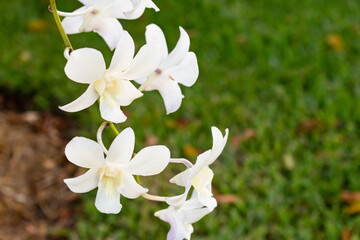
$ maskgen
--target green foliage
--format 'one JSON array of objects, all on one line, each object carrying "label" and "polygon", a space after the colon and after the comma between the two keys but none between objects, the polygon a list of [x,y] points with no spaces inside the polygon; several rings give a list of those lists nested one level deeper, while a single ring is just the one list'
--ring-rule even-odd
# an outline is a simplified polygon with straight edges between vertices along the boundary
[{"label": "green foliage", "polygon": [[[122,21],[124,27],[133,36],[138,47],[144,43],[144,32],[146,24],[155,23],[162,27],[172,50],[179,35],[178,26],[183,26],[191,35],[191,49],[197,54],[200,70],[198,82],[191,88],[182,87],[185,98],[179,111],[166,117],[162,101],[157,92],[148,92],[126,109],[129,120],[119,127],[132,126],[137,137],[136,150],[145,146],[145,137],[156,136],[160,144],[168,145],[174,157],[184,157],[183,145],[189,144],[201,152],[211,148],[211,137],[210,126],[215,125],[221,129],[230,128],[230,140],[222,156],[212,167],[215,172],[214,187],[219,194],[235,194],[238,200],[233,204],[220,203],[214,212],[195,225],[194,239],[340,239],[342,230],[351,230],[352,239],[360,239],[360,215],[347,215],[344,210],[346,206],[340,201],[340,194],[343,189],[359,191],[360,155],[359,141],[360,115],[359,107],[360,93],[360,21],[359,16],[360,2],[355,0],[334,1],[236,0],[216,0],[178,1],[158,0],[159,14],[149,9],[138,21]],[[68,80],[63,71],[65,61],[62,55],[63,46],[51,16],[47,11],[47,1],[29,0],[24,4],[19,0],[0,2],[3,14],[0,18],[2,29],[0,33],[1,51],[0,86],[20,95],[33,98],[33,104],[42,109],[64,104],[78,97],[85,87]],[[153,212],[167,206],[139,199],[132,201],[122,198],[123,210],[118,216],[101,215],[94,207],[94,193],[84,195],[84,214],[77,227],[79,239],[164,239],[169,226],[154,217]],[[100,37],[91,32],[69,37],[75,48],[88,46],[103,50],[105,57],[110,61],[111,53]],[[97,107],[93,106],[90,110],[72,114],[78,117],[93,138],[98,124]],[[164,176],[157,178],[156,185],[160,195],[166,189],[173,189],[165,183],[175,171],[171,171]],[[59,9],[69,11],[78,7],[79,3],[68,0],[59,2]],[[247,129],[253,129],[255,137],[243,140],[243,132]],[[31,24],[40,19],[45,25],[45,29],[35,30]]]}]

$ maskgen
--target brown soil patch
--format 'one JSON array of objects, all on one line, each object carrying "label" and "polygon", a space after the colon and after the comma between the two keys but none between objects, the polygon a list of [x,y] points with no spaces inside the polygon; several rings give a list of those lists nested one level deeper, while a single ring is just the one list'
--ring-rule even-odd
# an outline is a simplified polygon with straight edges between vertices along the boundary
[{"label": "brown soil patch", "polygon": [[73,204],[69,204],[78,198],[75,194],[71,193],[63,182],[64,178],[76,175],[76,167],[68,162],[64,155],[64,148],[69,138],[67,125],[61,118],[48,114],[41,114],[34,112],[17,113],[13,111],[0,111],[0,240],[35,239],[67,239],[65,234],[61,236],[60,232],[65,233],[64,229],[71,229],[75,224],[74,209],[69,209]]}]

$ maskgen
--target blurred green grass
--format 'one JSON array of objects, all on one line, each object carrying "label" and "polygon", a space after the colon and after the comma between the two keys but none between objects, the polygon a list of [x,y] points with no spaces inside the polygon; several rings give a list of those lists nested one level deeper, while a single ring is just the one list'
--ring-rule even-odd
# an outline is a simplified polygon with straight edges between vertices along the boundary
[{"label": "blurred green grass", "polygon": [[[184,27],[191,35],[191,50],[197,54],[200,70],[198,82],[191,88],[182,88],[185,98],[181,107],[176,113],[166,116],[162,101],[157,92],[149,92],[126,108],[129,119],[119,128],[133,127],[137,138],[136,149],[144,147],[149,136],[157,136],[159,144],[168,145],[174,157],[182,157],[185,153],[183,146],[188,144],[200,152],[211,148],[211,125],[230,130],[230,140],[222,156],[212,167],[215,172],[214,187],[219,194],[235,194],[239,200],[234,204],[220,203],[217,209],[195,225],[194,239],[341,239],[342,230],[350,230],[353,240],[360,239],[360,214],[350,215],[345,212],[346,205],[340,201],[341,190],[359,191],[360,155],[359,140],[360,114],[358,110],[360,94],[360,2],[355,0],[334,1],[236,0],[222,0],[174,1],[156,0],[160,13],[149,10],[137,21],[122,21],[124,28],[130,32],[139,47],[144,43],[144,31],[147,24],[155,23],[162,27],[172,50],[179,35],[178,26]],[[2,8],[0,39],[0,87],[22,99],[29,98],[30,108],[55,110],[58,105],[62,105],[78,97],[85,87],[68,80],[63,71],[65,60],[62,56],[63,44],[44,0],[13,1],[0,2]],[[154,217],[153,212],[167,206],[139,199],[130,201],[122,197],[123,209],[119,215],[109,216],[98,213],[94,206],[95,192],[84,195],[84,211],[76,228],[78,232],[67,234],[74,239],[144,239],[165,238],[169,226]],[[97,106],[82,112],[70,114],[82,123],[80,134],[94,138],[99,121]],[[92,33],[69,36],[75,48],[88,46],[103,50],[105,57],[110,60],[111,54],[101,38]],[[163,183],[174,173],[174,169],[154,181],[158,191],[173,189]],[[75,1],[65,0],[58,3],[59,9],[70,11],[81,5]],[[243,139],[245,129],[252,129],[256,137]]]}]

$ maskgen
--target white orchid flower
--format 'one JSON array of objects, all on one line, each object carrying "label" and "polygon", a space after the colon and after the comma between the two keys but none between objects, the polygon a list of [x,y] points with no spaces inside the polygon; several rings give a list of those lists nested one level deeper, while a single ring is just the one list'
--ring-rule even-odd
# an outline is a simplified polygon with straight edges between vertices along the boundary
[{"label": "white orchid flower", "polygon": [[146,33],[146,41],[149,43],[155,42],[161,45],[162,62],[156,70],[156,71],[146,78],[135,80],[140,84],[142,84],[139,90],[146,91],[158,90],[164,101],[167,114],[174,112],[180,107],[182,101],[183,95],[178,83],[180,83],[188,87],[192,86],[198,78],[199,72],[196,55],[192,52],[189,52],[190,41],[188,35],[184,29],[180,27],[180,37],[173,51],[169,55],[164,35],[161,29],[156,24],[151,24],[147,26]]},{"label": "white orchid flower", "polygon": [[167,236],[167,240],[181,240],[185,238],[189,240],[194,229],[193,230],[192,224],[198,221],[212,211],[204,207],[197,199],[193,198],[186,201],[179,206],[169,206],[167,209],[161,210],[155,213],[155,216],[159,217],[160,219],[169,223],[171,228]]},{"label": "white orchid flower", "polygon": [[216,199],[213,196],[211,189],[211,183],[214,175],[213,171],[208,166],[213,163],[219,156],[223,150],[227,141],[228,135],[228,129],[225,130],[225,134],[224,138],[219,128],[213,127],[212,128],[213,145],[211,149],[199,155],[196,162],[193,167],[189,168],[170,179],[170,182],[185,187],[185,193],[174,197],[168,198],[167,203],[171,205],[176,205],[180,204],[185,200],[192,185],[194,188],[194,194],[203,205],[207,207],[212,211],[217,205]]},{"label": "white orchid flower", "polygon": [[100,112],[103,119],[117,123],[124,122],[126,117],[119,107],[129,105],[133,100],[144,95],[128,80],[131,80],[146,76],[155,70],[161,59],[158,43],[149,43],[144,45],[134,58],[135,45],[132,38],[125,30],[121,36],[118,46],[115,51],[109,68],[106,70],[106,64],[100,51],[90,48],[84,48],[72,51],[65,67],[65,74],[72,80],[79,83],[89,84],[87,90],[78,98],[72,102],[59,108],[68,112],[77,112],[93,105],[100,96]]},{"label": "white orchid flower", "polygon": [[69,161],[78,166],[86,168],[90,168],[86,173],[78,177],[64,180],[70,190],[76,193],[82,193],[90,191],[98,187],[95,205],[98,210],[103,213],[119,213],[122,207],[120,200],[120,194],[127,198],[133,199],[148,191],[148,189],[142,187],[134,179],[133,175],[147,176],[156,175],[163,171],[168,164],[170,157],[170,153],[167,147],[158,145],[144,148],[131,159],[133,154],[135,139],[133,129],[127,128],[118,135],[110,146],[107,156],[105,159],[102,148],[97,142],[81,137],[75,137],[68,143],[65,149],[65,154]]},{"label": "white orchid flower", "polygon": [[124,13],[124,14],[126,17],[126,19],[136,19],[140,17],[144,12],[146,8],[152,8],[157,12],[161,10],[156,6],[152,0],[129,0],[132,2],[133,8],[133,9]]},{"label": "white orchid flower", "polygon": [[123,13],[130,11],[134,8],[131,0],[79,0],[84,6],[71,13],[62,12],[58,11],[58,15],[66,17],[61,21],[66,34],[74,34],[82,32],[89,32],[93,31],[99,34],[105,41],[111,50],[115,48],[120,38],[123,29],[120,23],[117,19],[124,19],[128,18]]}]

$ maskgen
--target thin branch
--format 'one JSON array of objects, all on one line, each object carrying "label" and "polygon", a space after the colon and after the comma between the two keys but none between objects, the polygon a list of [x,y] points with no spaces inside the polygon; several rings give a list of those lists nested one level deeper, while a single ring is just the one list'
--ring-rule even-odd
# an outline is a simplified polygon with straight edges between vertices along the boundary
[{"label": "thin branch", "polygon": [[100,126],[97,132],[97,142],[99,143],[103,150],[106,155],[108,154],[108,151],[104,145],[102,139],[102,134],[103,130],[107,127],[105,126],[108,126],[108,122],[104,121]]},{"label": "thin branch", "polygon": [[58,29],[61,36],[66,47],[70,48],[71,51],[73,51],[73,48],[69,39],[61,23],[61,22],[60,18],[58,14],[56,5],[55,0],[50,0],[50,5],[49,9],[51,13],[52,13]]},{"label": "thin branch", "polygon": [[109,125],[113,131],[116,135],[119,135],[119,132],[115,126],[113,122],[109,122],[108,121]]},{"label": "thin branch", "polygon": [[144,197],[146,199],[153,201],[166,202],[167,198],[167,197],[153,195],[145,193],[140,196]]},{"label": "thin branch", "polygon": [[184,158],[171,158],[170,161],[170,163],[180,163],[184,164],[187,168],[192,168],[193,166],[193,164],[191,162]]}]

